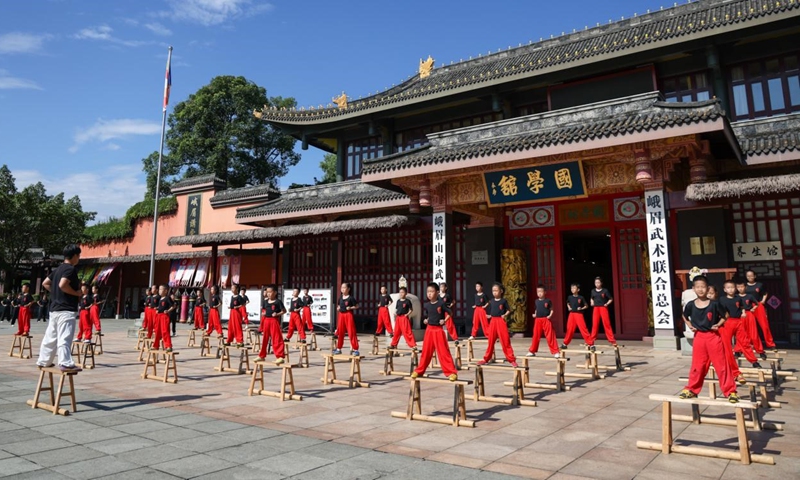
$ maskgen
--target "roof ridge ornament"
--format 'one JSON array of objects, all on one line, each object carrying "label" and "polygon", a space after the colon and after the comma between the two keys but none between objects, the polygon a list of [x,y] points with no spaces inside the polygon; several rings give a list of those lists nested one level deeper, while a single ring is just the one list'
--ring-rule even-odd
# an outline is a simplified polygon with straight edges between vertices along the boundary
[{"label": "roof ridge ornament", "polygon": [[348,98],[345,92],[343,90],[341,94],[341,95],[337,97],[333,97],[332,100],[337,106],[337,108],[342,109],[347,109],[348,107]]},{"label": "roof ridge ornament", "polygon": [[419,77],[422,79],[429,77],[434,66],[435,60],[429,54],[428,59],[424,61],[420,58],[419,69]]}]

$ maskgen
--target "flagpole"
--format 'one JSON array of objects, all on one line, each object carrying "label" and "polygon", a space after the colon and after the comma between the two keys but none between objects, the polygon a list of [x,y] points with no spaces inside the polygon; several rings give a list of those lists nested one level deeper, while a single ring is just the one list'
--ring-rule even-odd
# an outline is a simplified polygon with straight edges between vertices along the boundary
[{"label": "flagpole", "polygon": [[[148,286],[154,285],[155,281],[155,260],[157,233],[158,211],[160,187],[162,163],[165,135],[167,112],[168,79],[165,77],[165,95],[162,116],[162,124],[157,173],[156,184],[154,196],[154,207],[153,224],[152,243],[150,261],[149,281]],[[167,75],[171,75],[171,59],[173,47],[171,45],[168,52]]]}]

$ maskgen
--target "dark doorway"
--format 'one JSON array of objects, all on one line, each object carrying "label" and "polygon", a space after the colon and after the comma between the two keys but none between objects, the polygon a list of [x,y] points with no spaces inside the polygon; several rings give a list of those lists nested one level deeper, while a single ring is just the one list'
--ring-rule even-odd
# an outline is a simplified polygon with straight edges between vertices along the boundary
[{"label": "dark doorway", "polygon": [[[562,250],[564,257],[564,267],[565,295],[570,295],[570,284],[579,283],[581,287],[580,293],[589,303],[591,291],[594,287],[594,280],[597,276],[602,278],[604,287],[608,289],[614,298],[613,283],[613,269],[611,251],[611,238],[609,229],[593,229],[589,230],[567,231],[561,233]],[[590,307],[585,313],[587,327],[591,330],[592,313]],[[610,308],[611,322],[616,332],[614,309]]]}]

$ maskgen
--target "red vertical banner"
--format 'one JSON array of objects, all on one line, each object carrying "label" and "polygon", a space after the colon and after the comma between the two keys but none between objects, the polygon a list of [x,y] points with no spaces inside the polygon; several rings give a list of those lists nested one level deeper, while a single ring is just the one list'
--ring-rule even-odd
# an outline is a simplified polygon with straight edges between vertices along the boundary
[{"label": "red vertical banner", "polygon": [[219,259],[220,285],[221,288],[227,288],[228,279],[230,275],[230,258],[226,257],[222,257]]}]

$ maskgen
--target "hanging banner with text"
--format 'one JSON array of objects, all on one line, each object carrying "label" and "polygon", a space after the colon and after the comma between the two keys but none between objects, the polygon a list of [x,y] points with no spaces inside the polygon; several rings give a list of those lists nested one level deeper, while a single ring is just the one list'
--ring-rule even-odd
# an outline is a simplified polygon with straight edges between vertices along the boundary
[{"label": "hanging banner with text", "polygon": [[582,198],[587,196],[581,161],[535,166],[530,167],[484,173],[484,180],[486,195],[489,205],[503,205],[529,203],[565,198]]},{"label": "hanging banner with text", "polygon": [[446,282],[446,242],[445,213],[433,213],[433,245],[433,271],[432,273],[433,281],[438,283],[442,282]]},{"label": "hanging banner with text", "polygon": [[671,277],[671,269],[669,259],[667,237],[667,224],[665,198],[663,190],[645,191],[645,204],[646,212],[648,249],[650,261],[650,280],[652,292],[654,323],[655,328],[672,330],[674,326],[674,317]]},{"label": "hanging banner with text", "polygon": [[780,241],[772,242],[733,243],[733,256],[735,262],[747,262],[770,261],[783,260],[782,249],[782,245]]},{"label": "hanging banner with text", "polygon": [[189,195],[187,201],[188,204],[186,222],[185,235],[197,235],[200,231],[200,206],[202,199],[202,194],[196,194],[194,195]]}]

